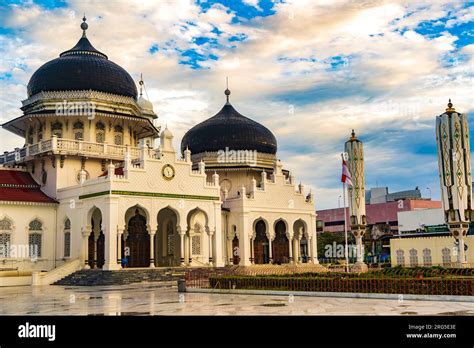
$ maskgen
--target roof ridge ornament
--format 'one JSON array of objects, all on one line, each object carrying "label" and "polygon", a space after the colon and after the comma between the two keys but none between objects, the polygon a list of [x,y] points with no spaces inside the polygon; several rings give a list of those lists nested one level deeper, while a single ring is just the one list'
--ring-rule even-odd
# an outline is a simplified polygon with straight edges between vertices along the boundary
[{"label": "roof ridge ornament", "polygon": [[447,103],[448,108],[446,108],[446,112],[454,112],[455,110],[455,108],[454,108],[450,98],[449,99],[448,105]]},{"label": "roof ridge ornament", "polygon": [[87,19],[85,13],[84,14],[84,15],[82,19],[83,21],[80,26],[83,31],[82,37],[84,38],[88,37],[86,35],[86,31],[88,28],[88,24],[86,22]]},{"label": "roof ridge ornament", "polygon": [[141,72],[139,84],[140,86],[140,97],[142,97],[142,91],[144,83],[143,79],[143,75]]},{"label": "roof ridge ornament", "polygon": [[226,77],[226,89],[224,93],[226,96],[226,105],[230,105],[229,98],[229,97],[231,93],[231,92],[228,87],[228,77]]}]

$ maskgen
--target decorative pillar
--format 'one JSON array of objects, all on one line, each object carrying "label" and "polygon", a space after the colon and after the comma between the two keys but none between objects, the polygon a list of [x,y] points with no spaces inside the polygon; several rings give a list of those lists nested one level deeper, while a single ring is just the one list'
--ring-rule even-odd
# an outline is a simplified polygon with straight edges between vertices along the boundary
[{"label": "decorative pillar", "polygon": [[347,154],[347,164],[351,177],[352,185],[348,185],[348,195],[350,215],[350,223],[351,231],[355,237],[356,241],[356,263],[351,267],[351,271],[356,272],[368,272],[368,266],[363,262],[364,254],[363,237],[365,233],[367,224],[366,220],[365,201],[365,184],[363,143],[356,137],[354,130],[352,130],[351,137],[345,144],[345,151]]},{"label": "decorative pillar", "polygon": [[251,232],[252,227],[248,213],[245,212],[240,215],[241,225],[238,225],[239,237],[240,259],[240,266],[250,266],[253,262],[253,248],[250,230]]},{"label": "decorative pillar", "polygon": [[270,235],[266,237],[268,237],[269,245],[269,264],[272,264],[273,260],[272,246],[272,242],[273,236],[270,233]]},{"label": "decorative pillar", "polygon": [[436,134],[442,203],[445,215],[445,220],[451,233],[455,240],[454,250],[457,257],[457,267],[467,267],[464,240],[469,229],[469,224],[474,216],[472,209],[472,184],[470,154],[469,127],[466,114],[457,113],[449,99],[448,107],[444,113],[436,118]]},{"label": "decorative pillar", "polygon": [[209,241],[208,252],[208,261],[209,265],[212,265],[214,261],[213,258],[213,237],[214,233],[213,229],[209,228],[208,237]]},{"label": "decorative pillar", "polygon": [[192,261],[192,243],[191,232],[191,228],[186,236],[187,240],[186,246],[187,244],[187,251],[188,261],[188,265],[191,265]]},{"label": "decorative pillar", "polygon": [[121,266],[121,261],[123,256],[122,253],[122,238],[124,230],[124,229],[119,227],[117,230],[117,264]]},{"label": "decorative pillar", "polygon": [[89,236],[92,231],[91,226],[84,226],[82,232],[82,243],[81,258],[81,262],[84,266],[82,267],[85,269],[89,269],[90,267],[87,261],[88,255],[87,257],[88,251],[88,240]]},{"label": "decorative pillar", "polygon": [[154,244],[156,232],[158,230],[150,228],[150,268],[155,268],[155,242]]},{"label": "decorative pillar", "polygon": [[233,251],[232,240],[233,242],[232,234],[228,234],[230,235],[226,238],[227,242],[226,244],[227,246],[226,251],[227,249],[226,255],[227,253],[227,263],[228,265],[232,265],[233,263]]},{"label": "decorative pillar", "polygon": [[289,243],[289,263],[294,263],[293,260],[293,236],[290,235],[288,239]]},{"label": "decorative pillar", "polygon": [[178,231],[180,238],[180,266],[185,266],[185,256],[186,258],[185,251],[185,236],[187,228],[186,224],[182,226],[177,226]]},{"label": "decorative pillar", "polygon": [[118,218],[118,214],[119,202],[118,198],[114,197],[106,197],[105,208],[102,217],[102,230],[104,234],[105,238],[105,253],[103,270],[116,270],[121,268],[116,262],[117,258],[117,240]]}]

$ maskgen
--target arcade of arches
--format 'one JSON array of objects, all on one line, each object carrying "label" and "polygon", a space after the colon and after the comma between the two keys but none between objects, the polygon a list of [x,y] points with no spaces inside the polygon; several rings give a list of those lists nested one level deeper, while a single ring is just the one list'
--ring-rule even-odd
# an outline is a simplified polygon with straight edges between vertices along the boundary
[{"label": "arcade of arches", "polygon": [[[206,213],[198,208],[190,211],[186,218],[188,229],[181,234],[178,214],[172,209],[168,207],[161,209],[158,214],[154,228],[145,210],[138,205],[128,209],[125,214],[125,227],[122,233],[118,234],[118,243],[117,262],[124,267],[138,268],[143,267],[191,265],[193,263],[201,265],[206,263],[211,264],[213,260],[213,249],[212,240],[210,236]],[[94,207],[90,215],[91,231],[85,238],[87,238],[87,250],[85,263],[88,268],[100,268],[104,265],[105,243],[105,236],[102,230],[102,213],[100,209]]]},{"label": "arcade of arches", "polygon": [[[213,247],[205,212],[197,208],[189,212],[186,218],[187,226],[186,231],[181,232],[179,217],[176,211],[168,207],[161,209],[157,216],[154,229],[146,211],[138,205],[129,208],[125,214],[125,229],[118,236],[118,256],[117,263],[125,267],[142,267],[195,265],[212,264],[213,260]],[[253,223],[253,234],[251,238],[251,264],[267,264],[306,263],[311,258],[306,223],[302,220],[296,220],[290,228],[284,219],[279,219],[273,222],[273,234],[269,229],[267,221],[260,217]],[[86,265],[91,268],[101,268],[104,264],[105,236],[102,230],[102,213],[99,208],[94,208],[91,214],[91,231],[87,238],[87,254]],[[230,264],[238,265],[241,261],[239,250],[241,242],[237,233],[233,231],[233,237],[229,240],[232,253],[228,259]]]}]

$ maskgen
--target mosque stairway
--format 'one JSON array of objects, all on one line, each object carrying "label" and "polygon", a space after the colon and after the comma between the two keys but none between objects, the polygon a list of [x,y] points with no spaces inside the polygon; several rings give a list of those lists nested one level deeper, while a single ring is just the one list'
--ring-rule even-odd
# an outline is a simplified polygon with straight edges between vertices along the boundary
[{"label": "mosque stairway", "polygon": [[170,268],[153,268],[131,269],[110,271],[98,269],[85,269],[77,271],[57,281],[52,285],[73,286],[91,286],[114,285],[123,285],[144,282],[165,282],[176,281],[184,276],[186,268],[168,267]]}]

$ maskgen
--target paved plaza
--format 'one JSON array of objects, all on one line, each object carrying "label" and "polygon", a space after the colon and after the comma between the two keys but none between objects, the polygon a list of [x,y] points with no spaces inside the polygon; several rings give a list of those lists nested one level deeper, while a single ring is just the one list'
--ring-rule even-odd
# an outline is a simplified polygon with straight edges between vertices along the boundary
[{"label": "paved plaza", "polygon": [[31,287],[10,287],[0,288],[0,315],[474,315],[474,303],[458,302],[395,300],[312,297],[265,295],[247,295],[196,293],[179,294],[174,284],[141,283],[124,286],[76,287],[49,286]]}]

